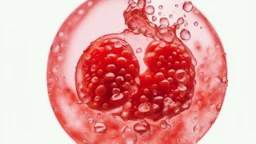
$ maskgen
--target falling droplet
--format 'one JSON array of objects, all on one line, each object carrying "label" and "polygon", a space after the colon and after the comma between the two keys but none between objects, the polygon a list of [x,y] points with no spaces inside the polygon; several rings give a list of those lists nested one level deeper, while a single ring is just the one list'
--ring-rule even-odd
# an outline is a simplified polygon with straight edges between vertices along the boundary
[{"label": "falling droplet", "polygon": [[122,132],[121,135],[124,140],[126,144],[135,144],[137,141],[137,137],[135,132],[130,128],[126,126],[125,127]]},{"label": "falling droplet", "polygon": [[95,132],[100,133],[105,133],[107,130],[107,128],[105,124],[103,123],[96,123],[94,126],[94,128]]},{"label": "falling droplet", "polygon": [[191,1],[188,1],[184,3],[183,6],[183,10],[187,12],[191,12],[193,9],[193,5]]},{"label": "falling droplet", "polygon": [[181,30],[180,35],[181,39],[184,40],[190,40],[191,36],[190,31],[186,29],[182,29],[184,30]]}]

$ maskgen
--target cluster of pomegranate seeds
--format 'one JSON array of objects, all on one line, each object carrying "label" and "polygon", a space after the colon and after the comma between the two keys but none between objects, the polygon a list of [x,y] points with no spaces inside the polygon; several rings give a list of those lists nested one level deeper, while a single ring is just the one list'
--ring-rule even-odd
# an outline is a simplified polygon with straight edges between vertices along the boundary
[{"label": "cluster of pomegranate seeds", "polygon": [[146,50],[144,61],[148,68],[143,74],[139,74],[139,64],[130,45],[124,40],[120,38],[108,35],[110,36],[104,36],[93,42],[84,52],[79,61],[76,74],[77,90],[81,101],[90,107],[97,110],[110,110],[122,106],[122,108],[116,113],[124,120],[131,120],[144,118],[148,118],[153,120],[157,120],[165,116],[172,117],[189,108],[193,94],[195,73],[194,67],[188,48],[180,41],[176,38],[171,43],[162,41],[155,41],[151,42]]},{"label": "cluster of pomegranate seeds", "polygon": [[139,70],[139,65],[137,60],[129,44],[120,38],[105,38],[107,37],[102,37],[92,43],[86,51],[82,55],[77,66],[76,78],[78,95],[83,103],[87,103],[89,107],[99,110],[107,110],[115,108],[123,104],[128,101],[129,97],[138,91],[138,79],[136,82],[136,76],[138,76]]}]

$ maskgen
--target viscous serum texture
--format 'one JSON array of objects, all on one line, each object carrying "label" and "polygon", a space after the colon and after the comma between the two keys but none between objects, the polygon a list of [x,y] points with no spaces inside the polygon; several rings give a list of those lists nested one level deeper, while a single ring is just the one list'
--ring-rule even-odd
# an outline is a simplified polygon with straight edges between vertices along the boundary
[{"label": "viscous serum texture", "polygon": [[163,0],[110,0],[106,1],[94,0],[89,0],[76,9],[68,18],[60,29],[52,45],[48,63],[48,90],[51,103],[55,114],[65,131],[79,144],[193,144],[197,143],[213,124],[219,113],[223,102],[227,85],[227,74],[225,54],[218,36],[208,21],[190,1],[172,0],[167,2]]}]

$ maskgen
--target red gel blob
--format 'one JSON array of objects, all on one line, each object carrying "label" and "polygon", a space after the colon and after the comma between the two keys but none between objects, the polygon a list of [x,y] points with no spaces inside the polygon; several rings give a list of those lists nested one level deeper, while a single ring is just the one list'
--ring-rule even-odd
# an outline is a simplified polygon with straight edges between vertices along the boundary
[{"label": "red gel blob", "polygon": [[123,144],[130,143],[148,144],[152,143],[167,144],[185,144],[198,142],[209,129],[219,114],[224,99],[227,83],[227,72],[225,54],[220,41],[214,29],[207,20],[190,2],[154,0],[150,1],[139,0],[138,4],[130,2],[128,6],[128,0],[110,0],[106,1],[90,0],[81,5],[69,16],[60,29],[52,45],[49,57],[47,77],[49,97],[55,114],[65,131],[79,144],[90,143],[94,144],[103,143]]}]

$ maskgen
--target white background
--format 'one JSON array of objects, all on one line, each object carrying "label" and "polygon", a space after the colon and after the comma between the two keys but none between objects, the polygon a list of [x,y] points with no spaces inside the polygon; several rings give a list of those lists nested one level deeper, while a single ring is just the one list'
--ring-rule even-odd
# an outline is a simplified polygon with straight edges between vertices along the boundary
[{"label": "white background", "polygon": [[[75,144],[63,130],[54,115],[48,99],[46,84],[46,68],[49,49],[52,41],[58,29],[64,20],[83,0],[0,0],[0,144]],[[255,73],[256,75],[256,48],[254,44],[256,35],[255,31],[255,13],[252,9],[256,3],[252,0],[196,0],[195,3],[213,24],[223,42],[227,55],[229,75],[229,84],[225,102],[219,117],[207,135],[201,140],[199,144],[256,144],[255,133],[256,113],[254,108],[256,100],[255,88],[256,84]]]}]

